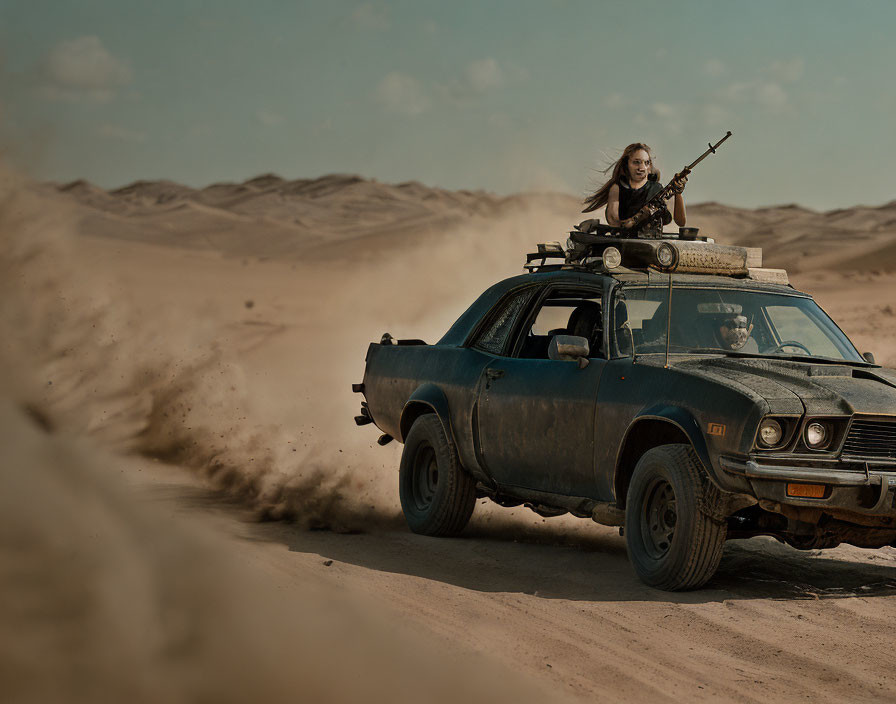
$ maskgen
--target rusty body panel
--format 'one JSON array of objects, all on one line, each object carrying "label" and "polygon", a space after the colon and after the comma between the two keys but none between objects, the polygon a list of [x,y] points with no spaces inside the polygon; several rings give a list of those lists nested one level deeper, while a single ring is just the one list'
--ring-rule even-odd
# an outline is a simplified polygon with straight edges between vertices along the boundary
[{"label": "rusty body panel", "polygon": [[557,362],[553,360],[495,359],[489,364],[484,385],[479,396],[478,427],[482,460],[497,484],[505,488],[520,487],[564,495],[604,498],[595,488],[595,418],[599,387],[606,362],[595,358],[586,369],[581,369],[573,362]]},{"label": "rusty body panel", "polygon": [[[530,501],[543,509],[571,510],[578,515],[615,516],[600,506],[624,509],[629,476],[637,459],[651,446],[682,442],[692,446],[719,498],[712,512],[732,522],[728,536],[774,534],[796,545],[798,531],[816,531],[799,546],[822,545],[837,535],[865,545],[890,544],[896,525],[896,372],[868,363],[808,296],[785,285],[725,276],[673,274],[673,291],[716,291],[755,296],[777,316],[803,305],[835,341],[842,359],[785,353],[792,339],[779,340],[769,316],[755,322],[780,349],[752,354],[681,348],[674,355],[626,350],[626,340],[638,339],[613,316],[632,291],[668,288],[669,277],[627,271],[611,274],[558,270],[521,275],[498,283],[482,294],[436,344],[370,344],[363,383],[369,417],[382,431],[402,441],[418,414],[436,412],[453,440],[464,468],[478,480],[482,494],[500,500]],[[584,367],[574,361],[525,357],[520,351],[539,307],[559,291],[601,300],[603,340]],[[477,342],[513,297],[526,302],[512,320],[505,311],[506,341],[490,352]],[[778,419],[785,435],[780,446],[763,448],[758,435],[759,424],[771,416]],[[831,431],[833,438],[820,450],[806,446],[805,431],[813,420]],[[788,481],[825,485],[823,496],[791,496],[786,489]],[[665,331],[674,340],[672,326]]]}]

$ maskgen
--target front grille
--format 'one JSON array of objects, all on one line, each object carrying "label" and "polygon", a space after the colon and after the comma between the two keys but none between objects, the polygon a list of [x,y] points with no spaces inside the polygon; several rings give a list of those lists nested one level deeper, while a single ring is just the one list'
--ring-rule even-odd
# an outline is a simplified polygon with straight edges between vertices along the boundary
[{"label": "front grille", "polygon": [[843,447],[842,454],[851,456],[896,459],[896,420],[876,420],[854,419]]}]

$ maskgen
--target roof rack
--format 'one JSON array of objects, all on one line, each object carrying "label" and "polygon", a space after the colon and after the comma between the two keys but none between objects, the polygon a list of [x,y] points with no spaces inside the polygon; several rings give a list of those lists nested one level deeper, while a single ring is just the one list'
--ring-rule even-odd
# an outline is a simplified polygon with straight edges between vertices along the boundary
[{"label": "roof rack", "polygon": [[[558,240],[537,244],[537,252],[526,254],[526,263],[523,268],[531,272],[538,271],[556,270],[564,267],[567,262],[567,254]],[[548,259],[558,259],[562,260],[563,264],[547,264]]]},{"label": "roof rack", "polygon": [[530,272],[543,272],[563,269],[609,273],[618,272],[623,266],[629,270],[654,270],[666,273],[708,274],[744,278],[787,285],[789,281],[785,270],[762,268],[762,249],[716,244],[714,238],[698,235],[698,228],[680,228],[678,233],[659,233],[655,235],[637,237],[595,220],[585,220],[569,233],[566,250],[556,241],[537,244],[537,251],[526,255],[525,269]]},{"label": "roof rack", "polygon": [[638,232],[634,234],[629,230],[603,223],[598,219],[587,219],[576,225],[573,232],[594,235],[599,235],[624,239],[677,239],[689,241],[715,242],[713,238],[699,234],[699,229],[694,227],[680,227],[676,233],[657,231]]}]

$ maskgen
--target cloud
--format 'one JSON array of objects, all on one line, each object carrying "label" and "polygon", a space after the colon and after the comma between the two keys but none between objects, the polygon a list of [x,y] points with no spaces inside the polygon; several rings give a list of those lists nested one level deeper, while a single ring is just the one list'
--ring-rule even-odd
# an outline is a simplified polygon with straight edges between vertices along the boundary
[{"label": "cloud", "polygon": [[388,9],[383,6],[370,3],[366,3],[357,6],[351,14],[351,19],[357,27],[365,30],[382,31],[389,29],[391,25]]},{"label": "cloud", "polygon": [[776,81],[752,80],[750,81],[730,83],[722,92],[722,96],[730,102],[739,103],[751,103],[773,109],[783,108],[788,102],[788,95],[782,86]]},{"label": "cloud", "polygon": [[530,73],[527,67],[512,63],[505,63],[501,66],[508,82],[517,83],[528,81],[530,78]]},{"label": "cloud", "polygon": [[732,117],[730,110],[725,106],[714,102],[703,105],[702,110],[702,114],[704,122],[707,126],[716,127],[726,125],[731,121]]},{"label": "cloud", "polygon": [[756,98],[759,103],[768,107],[783,107],[788,101],[788,96],[781,85],[773,81],[771,82],[759,82],[755,88],[755,94]]},{"label": "cloud", "polygon": [[719,60],[713,58],[705,62],[703,66],[703,73],[712,77],[719,77],[723,75],[727,72],[727,66]]},{"label": "cloud", "polygon": [[673,117],[677,117],[678,113],[678,109],[667,103],[658,102],[651,105],[650,110],[655,116],[661,119],[667,119]]},{"label": "cloud", "polygon": [[609,94],[605,99],[604,102],[606,106],[612,109],[619,109],[628,105],[629,101],[625,96],[617,92]]},{"label": "cloud", "polygon": [[773,62],[767,70],[773,80],[783,83],[792,83],[797,81],[802,77],[805,66],[805,61],[798,57],[793,59],[777,61]]},{"label": "cloud", "polygon": [[45,82],[44,91],[47,98],[78,101],[83,100],[107,101],[112,98],[118,89],[131,83],[133,77],[131,69],[125,61],[114,56],[105,48],[97,36],[84,36],[63,41],[56,45],[46,57],[43,63],[43,70]]},{"label": "cloud", "polygon": [[389,73],[380,81],[375,90],[375,96],[378,103],[392,113],[415,116],[430,110],[435,102],[459,108],[463,108],[486,97],[509,82],[524,81],[528,75],[524,69],[511,65],[503,66],[493,58],[489,57],[468,62],[450,81],[426,86],[409,74],[397,71]]},{"label": "cloud", "polygon": [[475,92],[481,94],[486,92],[501,85],[504,77],[502,69],[496,60],[491,57],[471,62],[466,68],[466,79],[471,89]]},{"label": "cloud", "polygon": [[258,122],[267,127],[273,127],[282,124],[285,120],[283,115],[267,109],[258,109],[255,115]]},{"label": "cloud", "polygon": [[215,125],[211,123],[203,122],[205,123],[198,123],[194,124],[189,128],[188,133],[190,137],[199,139],[213,137],[217,136],[217,129]]},{"label": "cloud", "polygon": [[410,116],[417,116],[427,111],[431,105],[431,101],[420,83],[413,77],[407,74],[399,72],[391,72],[382,79],[376,88],[376,98],[379,103],[390,112]]},{"label": "cloud", "polygon": [[505,113],[491,113],[487,119],[487,123],[491,126],[503,130],[508,130],[513,128],[513,122],[509,116]]},{"label": "cloud", "polygon": [[319,136],[333,130],[335,125],[334,121],[332,117],[327,117],[321,122],[315,125],[313,129],[313,133],[315,136]]},{"label": "cloud", "polygon": [[111,124],[104,124],[97,130],[100,136],[125,142],[140,143],[144,142],[148,136],[145,132],[131,129],[117,125]]},{"label": "cloud", "polygon": [[[793,59],[775,61],[760,70],[757,76],[748,80],[732,81],[716,92],[714,96],[702,109],[704,118],[707,124],[718,124],[730,118],[731,110],[737,105],[739,110],[743,107],[757,107],[775,113],[785,112],[792,109],[790,92],[802,76],[805,68],[805,61],[798,57]],[[709,60],[703,68],[708,73],[714,70],[709,66],[716,60]]]},{"label": "cloud", "polygon": [[638,114],[636,122],[642,126],[650,126],[651,130],[661,129],[667,133],[675,135],[680,134],[683,128],[684,122],[685,109],[681,106],[660,102],[655,102],[649,106],[648,110],[649,116],[645,120],[645,115]]},{"label": "cloud", "polygon": [[456,106],[465,106],[474,101],[490,95],[497,89],[509,83],[519,83],[528,80],[529,74],[525,68],[514,64],[501,64],[493,58],[489,57],[472,61],[465,65],[459,74],[446,83],[435,86],[437,93],[441,99]]}]

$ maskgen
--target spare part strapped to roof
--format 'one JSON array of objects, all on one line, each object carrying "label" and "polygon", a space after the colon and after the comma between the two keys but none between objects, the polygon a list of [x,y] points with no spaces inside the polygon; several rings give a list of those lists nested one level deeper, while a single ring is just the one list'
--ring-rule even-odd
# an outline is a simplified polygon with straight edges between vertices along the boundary
[{"label": "spare part strapped to roof", "polygon": [[662,238],[629,236],[621,230],[602,224],[597,220],[586,220],[570,233],[565,251],[558,241],[539,244],[536,252],[528,253],[524,268],[531,272],[561,269],[580,269],[605,273],[624,267],[633,270],[654,270],[666,273],[706,274],[748,278],[771,283],[789,285],[786,271],[779,269],[762,269],[762,249],[718,244],[711,238],[698,235],[698,228],[680,228],[679,233],[663,233]]},{"label": "spare part strapped to roof", "polygon": [[602,256],[603,250],[611,246],[619,250],[622,256],[622,265],[628,268],[653,268],[663,272],[741,275],[746,275],[749,267],[761,266],[761,249],[717,244],[706,240],[620,238],[588,234],[575,231],[570,233],[568,256],[570,263],[596,256]]}]

